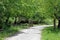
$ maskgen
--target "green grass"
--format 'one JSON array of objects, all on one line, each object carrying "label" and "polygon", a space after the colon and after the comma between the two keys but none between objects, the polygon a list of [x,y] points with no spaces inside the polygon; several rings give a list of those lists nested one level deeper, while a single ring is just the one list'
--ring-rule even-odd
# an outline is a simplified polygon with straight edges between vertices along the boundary
[{"label": "green grass", "polygon": [[0,40],[3,40],[8,37],[14,34],[20,30],[23,29],[28,28],[28,26],[24,24],[25,25],[21,25],[11,26],[9,29],[7,28],[2,31],[0,31]]},{"label": "green grass", "polygon": [[45,28],[42,32],[42,40],[60,40],[60,30],[56,29],[57,30],[53,30],[53,27],[47,27],[49,28]]}]

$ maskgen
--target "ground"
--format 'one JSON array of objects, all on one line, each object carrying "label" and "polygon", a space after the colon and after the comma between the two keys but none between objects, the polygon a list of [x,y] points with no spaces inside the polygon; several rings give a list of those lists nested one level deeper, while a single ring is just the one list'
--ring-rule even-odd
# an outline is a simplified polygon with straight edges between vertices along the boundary
[{"label": "ground", "polygon": [[38,26],[35,26],[27,29],[21,30],[17,33],[5,39],[6,40],[41,40],[41,34],[43,28],[44,30],[44,28],[52,25],[42,25]]}]

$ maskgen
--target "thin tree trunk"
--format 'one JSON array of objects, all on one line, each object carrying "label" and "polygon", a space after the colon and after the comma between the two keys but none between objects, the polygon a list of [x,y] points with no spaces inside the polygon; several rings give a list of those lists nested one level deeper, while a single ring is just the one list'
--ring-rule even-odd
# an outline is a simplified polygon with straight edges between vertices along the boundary
[{"label": "thin tree trunk", "polygon": [[30,18],[29,23],[29,27],[32,27],[33,26],[33,22]]},{"label": "thin tree trunk", "polygon": [[54,17],[54,29],[56,29],[56,19]]},{"label": "thin tree trunk", "polygon": [[60,29],[60,20],[58,20],[58,29]]},{"label": "thin tree trunk", "polygon": [[8,16],[5,23],[6,24],[8,24],[9,18]]},{"label": "thin tree trunk", "polygon": [[17,22],[17,17],[15,17],[15,18],[14,24],[18,24],[17,23],[16,20]]},{"label": "thin tree trunk", "polygon": [[9,21],[9,17],[7,17],[5,24],[8,28],[11,26],[11,25]]}]

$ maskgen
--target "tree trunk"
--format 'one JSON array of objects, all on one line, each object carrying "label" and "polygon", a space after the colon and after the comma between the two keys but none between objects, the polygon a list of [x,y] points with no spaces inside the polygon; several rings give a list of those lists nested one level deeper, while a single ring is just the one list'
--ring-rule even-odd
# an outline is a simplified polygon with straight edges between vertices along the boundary
[{"label": "tree trunk", "polygon": [[56,19],[54,17],[54,29],[56,29]]},{"label": "tree trunk", "polygon": [[33,21],[31,20],[29,20],[29,27],[32,27],[33,25]]},{"label": "tree trunk", "polygon": [[[11,25],[9,21],[9,17],[8,16],[4,24],[5,26],[2,27],[5,28],[7,27],[7,28],[10,28]],[[7,26],[5,27],[5,26]]]},{"label": "tree trunk", "polygon": [[60,29],[60,20],[58,20],[58,29]]},{"label": "tree trunk", "polygon": [[5,23],[7,26],[9,19],[9,17],[8,16]]},{"label": "tree trunk", "polygon": [[17,23],[16,20],[17,22],[17,17],[15,17],[15,18],[14,24],[18,24]]}]

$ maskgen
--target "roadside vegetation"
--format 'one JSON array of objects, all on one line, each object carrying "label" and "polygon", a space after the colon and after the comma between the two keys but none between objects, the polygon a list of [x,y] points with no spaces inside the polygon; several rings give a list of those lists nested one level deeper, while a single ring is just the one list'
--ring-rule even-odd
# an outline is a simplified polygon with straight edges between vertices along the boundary
[{"label": "roadside vegetation", "polygon": [[60,30],[56,28],[57,29],[53,30],[53,25],[52,27],[48,27],[42,30],[42,40],[60,40]]},{"label": "roadside vegetation", "polygon": [[0,40],[3,40],[8,37],[14,35],[20,31],[20,30],[28,28],[28,25],[24,24],[22,25],[18,25],[12,26],[9,28],[5,28],[5,29],[0,31]]}]

